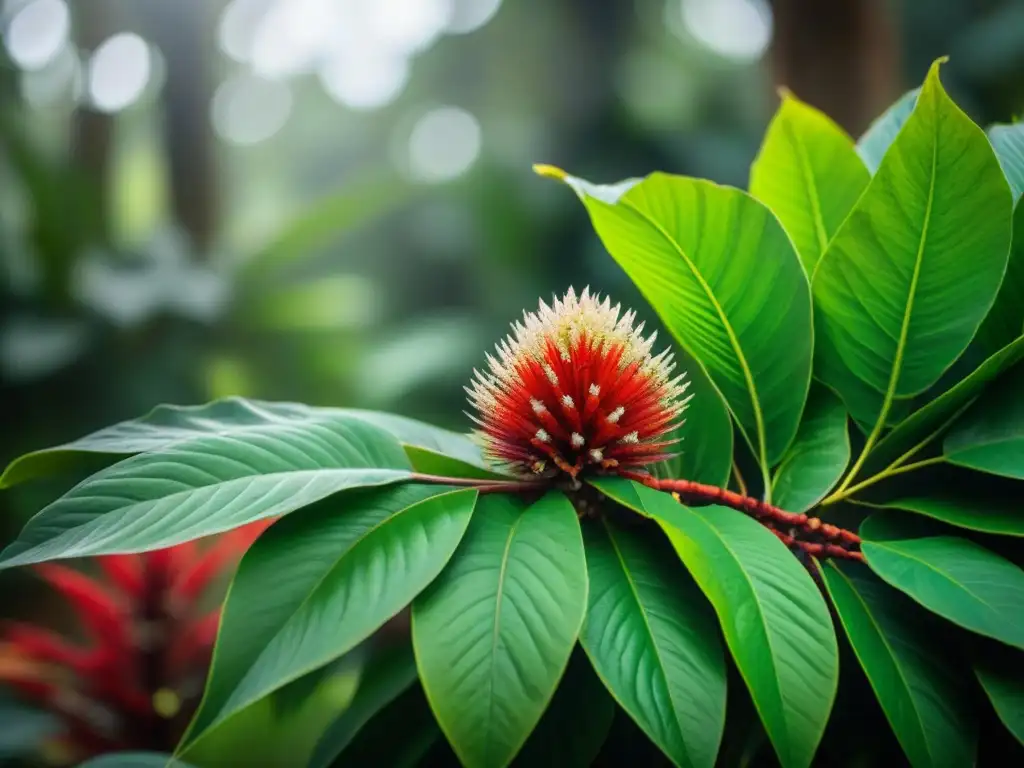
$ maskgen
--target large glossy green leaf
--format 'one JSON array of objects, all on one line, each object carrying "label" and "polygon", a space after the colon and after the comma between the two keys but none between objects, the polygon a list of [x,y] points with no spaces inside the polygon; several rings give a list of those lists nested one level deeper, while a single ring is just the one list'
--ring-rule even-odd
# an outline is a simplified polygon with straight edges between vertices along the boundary
[{"label": "large glossy green leaf", "polygon": [[[783,767],[805,768],[811,763],[829,717],[838,682],[838,648],[828,609],[816,585],[801,564],[773,534],[752,518],[728,508],[712,506],[691,509],[676,502],[671,496],[632,482],[635,510],[657,520],[717,614],[727,642]],[[617,494],[627,504],[628,494]]]},{"label": "large glossy green leaf", "polygon": [[217,719],[234,692],[264,651],[329,573],[362,537],[397,513],[432,497],[449,492],[447,488],[404,485],[391,487],[353,490],[324,500],[297,515],[290,516],[277,522],[254,542],[240,561],[224,603],[220,627],[202,702],[183,741],[183,746],[198,741]]},{"label": "large glossy green leaf", "polygon": [[1024,536],[1024,509],[1017,502],[1004,499],[990,499],[969,494],[948,491],[940,494],[900,497],[880,503],[862,504],[870,507],[895,509],[920,514],[960,528],[998,535]]},{"label": "large glossy green leaf", "polygon": [[1018,741],[1024,744],[1024,659],[1018,654],[994,657],[980,656],[975,660],[974,669],[976,676],[1002,722]]},{"label": "large glossy green leaf", "polygon": [[588,611],[580,639],[599,677],[621,706],[676,766],[713,767],[722,736],[725,718],[726,680],[725,662],[713,612],[657,529],[643,531],[605,518],[584,524],[590,594]]},{"label": "large glossy green leaf", "polygon": [[872,515],[861,525],[862,549],[868,565],[888,583],[907,594],[930,611],[972,631],[1018,647],[1024,647],[1024,570],[972,541],[950,535],[942,528],[894,512],[884,511]]},{"label": "large glossy green leaf", "polygon": [[[365,645],[341,658],[323,674],[318,671],[301,679],[285,689],[263,699],[207,733],[189,749],[185,759],[199,768],[214,768],[225,765],[258,766],[262,768],[290,768],[296,765],[305,766],[317,739],[331,721],[351,702],[359,683],[361,668],[366,649]],[[281,707],[282,693],[291,699],[287,707]],[[305,696],[300,698],[298,688],[305,688]]]},{"label": "large glossy green leaf", "polygon": [[809,385],[812,353],[810,300],[806,275],[790,240],[776,218],[764,205],[742,191],[691,178],[655,173],[641,180],[632,180],[613,186],[598,186],[573,177],[559,176],[577,192],[606,248],[634,282],[681,345],[702,364],[725,399],[765,472],[778,461],[795,435]]},{"label": "large glossy green leaf", "polygon": [[948,461],[972,469],[1017,479],[1024,479],[1024,399],[1021,394],[1024,383],[1024,365],[1018,365],[1002,377],[953,424],[943,441],[943,452]]},{"label": "large glossy green leaf", "polygon": [[577,646],[551,702],[537,726],[512,764],[516,768],[538,768],[543,765],[552,768],[590,768],[608,735],[616,710],[615,703],[595,674],[584,652]]},{"label": "large glossy green leaf", "polygon": [[382,711],[416,683],[417,679],[415,660],[410,646],[404,644],[394,648],[379,652],[369,662],[355,695],[346,710],[328,726],[316,746],[307,768],[329,768],[363,728]]},{"label": "large glossy green leaf", "polygon": [[882,583],[863,566],[831,562],[822,569],[826,586],[852,647],[893,730],[912,765],[955,768],[972,764],[976,748],[977,724],[970,710],[967,686],[960,667],[946,658],[929,634],[929,616],[904,596]]},{"label": "large glossy green leaf", "polygon": [[246,434],[265,430],[269,427],[301,426],[335,416],[357,417],[390,433],[405,446],[417,471],[428,472],[432,469],[424,465],[438,455],[450,457],[465,475],[473,468],[483,470],[485,466],[480,450],[469,437],[397,415],[359,409],[319,408],[296,403],[249,400],[237,397],[230,397],[199,406],[160,405],[141,417],[116,424],[72,442],[26,454],[14,460],[0,476],[0,489],[41,476],[77,467],[93,458],[110,462],[136,454],[160,450],[203,436],[215,435],[245,439]]},{"label": "large glossy green leaf", "polygon": [[850,446],[845,407],[836,395],[817,383],[812,389],[796,439],[776,471],[773,483],[773,501],[780,508],[795,512],[803,512],[818,503],[840,479],[850,459]]},{"label": "large glossy green leaf", "polygon": [[751,169],[750,193],[763,202],[776,214],[793,241],[808,273],[812,273],[826,246],[869,182],[870,174],[857,153],[850,137],[825,114],[786,92],[765,136],[759,153]]},{"label": "large glossy green leaf", "polygon": [[408,461],[400,445],[389,433],[351,416],[319,412],[304,422],[268,423],[241,434],[195,436],[154,452],[135,455],[86,479],[32,518],[14,542],[0,554],[0,568],[59,558],[151,550],[235,528],[253,521],[284,515],[344,489],[393,483],[409,477]]},{"label": "large glossy green leaf", "polygon": [[1011,187],[1015,203],[1024,194],[1024,121],[1019,123],[994,125],[988,129],[988,136],[1000,161],[1001,166]]},{"label": "large glossy green leaf", "polygon": [[857,144],[857,151],[866,166],[872,174],[877,171],[885,154],[912,113],[921,89],[915,88],[905,93],[880,116],[874,120]]},{"label": "large glossy green leaf", "polygon": [[965,349],[993,303],[1006,268],[1010,244],[1012,203],[1009,189],[993,151],[983,132],[952,102],[941,87],[938,62],[930,70],[915,107],[856,206],[832,240],[814,275],[816,374],[837,392],[858,422],[878,423],[896,398],[916,395],[931,386]]},{"label": "large glossy green leaf", "polygon": [[542,716],[565,669],[582,623],[587,600],[587,579],[582,538],[574,507],[564,495],[553,491],[529,506],[515,497],[496,495],[482,497],[470,528],[449,567],[413,604],[413,641],[422,684],[441,727],[462,763],[469,768],[501,768],[510,763]]},{"label": "large glossy green leaf", "polygon": [[978,355],[990,356],[1020,337],[1024,329],[1024,206],[1019,203],[1024,184],[1024,122],[1011,125],[999,125],[991,127],[987,133],[1012,190],[1015,206],[1013,221],[1013,241],[1006,273],[995,302],[972,344]]},{"label": "large glossy green leaf", "polygon": [[865,465],[865,473],[874,473],[883,469],[912,450],[922,447],[943,433],[955,419],[979,397],[989,383],[1018,363],[1024,356],[1024,339],[1020,339],[992,356],[968,376],[904,420],[889,432],[873,449]]},{"label": "large glossy green leaf", "polygon": [[685,371],[689,384],[687,394],[693,398],[690,408],[686,411],[684,423],[669,437],[680,441],[671,449],[678,454],[671,459],[653,466],[652,471],[658,476],[689,479],[713,485],[724,485],[729,478],[733,454],[733,425],[725,402],[705,372],[685,351],[676,349],[677,371]]},{"label": "large glossy green leaf", "polygon": [[340,515],[325,509],[308,520],[297,518],[275,536],[265,536],[244,557],[229,596],[207,693],[191,734],[192,739],[284,685],[350,651],[403,608],[441,572],[458,545],[470,521],[478,493],[472,488],[416,498],[402,487],[382,497],[369,496]]},{"label": "large glossy green leaf", "polygon": [[1013,218],[1013,240],[1006,273],[994,304],[972,343],[972,351],[981,356],[991,356],[1021,337],[1024,326],[1024,205],[1017,203]]}]

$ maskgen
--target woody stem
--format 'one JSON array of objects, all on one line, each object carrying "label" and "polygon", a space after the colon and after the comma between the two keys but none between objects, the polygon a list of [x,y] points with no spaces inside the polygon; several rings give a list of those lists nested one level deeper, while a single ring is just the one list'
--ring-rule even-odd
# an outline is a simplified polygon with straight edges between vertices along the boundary
[{"label": "woody stem", "polygon": [[419,473],[412,473],[409,478],[411,482],[476,488],[480,493],[499,492],[527,492],[540,490],[545,484],[535,481],[521,481],[439,476]]},{"label": "woody stem", "polygon": [[[816,556],[834,557],[862,561],[862,554],[852,548],[859,548],[862,539],[855,533],[823,522],[818,518],[801,513],[787,512],[769,503],[719,487],[678,479],[660,479],[641,473],[623,472],[622,475],[657,490],[677,493],[686,500],[696,500],[720,504],[746,513],[764,523],[787,545],[799,547],[809,554]],[[805,541],[800,537],[810,537],[821,541]]]}]

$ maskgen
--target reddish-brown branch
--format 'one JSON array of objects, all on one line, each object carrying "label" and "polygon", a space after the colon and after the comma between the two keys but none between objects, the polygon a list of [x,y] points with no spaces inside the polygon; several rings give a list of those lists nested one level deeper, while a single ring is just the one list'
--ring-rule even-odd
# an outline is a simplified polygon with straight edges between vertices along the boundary
[{"label": "reddish-brown branch", "polygon": [[[819,519],[802,513],[791,513],[756,498],[739,494],[727,489],[686,480],[670,479],[659,479],[646,474],[626,471],[619,474],[654,489],[676,493],[686,500],[696,500],[720,504],[749,514],[762,522],[788,545],[797,547],[812,555],[819,557],[835,557],[862,561],[863,557],[858,550],[862,540],[857,534],[830,524],[824,523]],[[822,541],[806,541],[799,537],[808,537]]]},{"label": "reddish-brown branch", "polygon": [[853,560],[859,562],[864,562],[863,554],[859,551],[849,550],[837,545],[825,542],[820,543],[801,541],[790,535],[769,526],[769,530],[787,546],[799,548],[809,555],[820,558],[832,558]]}]

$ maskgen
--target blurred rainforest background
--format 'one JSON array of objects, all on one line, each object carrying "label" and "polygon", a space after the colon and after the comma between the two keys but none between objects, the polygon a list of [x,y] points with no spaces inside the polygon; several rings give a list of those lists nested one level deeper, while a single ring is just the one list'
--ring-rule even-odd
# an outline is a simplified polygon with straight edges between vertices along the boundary
[{"label": "blurred rainforest background", "polygon": [[[935,56],[950,55],[942,77],[953,97],[982,125],[1024,113],[1024,0],[306,0],[0,0],[0,462],[142,413],[161,402],[188,404],[231,395],[389,410],[465,431],[462,387],[511,322],[540,298],[585,284],[647,311],[596,237],[571,192],[530,172],[533,162],[550,162],[603,183],[660,169],[743,186],[782,85],[831,115],[854,136],[924,74]],[[0,493],[0,544],[75,478],[22,486]],[[37,615],[42,610],[31,574],[13,573],[0,581],[0,615]]]}]

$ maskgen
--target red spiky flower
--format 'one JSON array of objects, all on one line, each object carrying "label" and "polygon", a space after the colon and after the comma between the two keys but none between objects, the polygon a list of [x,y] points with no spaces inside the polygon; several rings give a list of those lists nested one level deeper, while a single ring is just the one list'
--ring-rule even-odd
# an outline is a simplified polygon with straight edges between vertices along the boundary
[{"label": "red spiky flower", "polygon": [[[566,479],[573,490],[581,489],[580,476],[589,473],[611,473],[675,495],[678,500],[693,504],[721,504],[754,516],[792,549],[814,557],[837,557],[862,561],[859,536],[804,513],[790,513],[760,499],[684,478],[663,478],[652,475],[647,466],[671,457],[672,436],[691,397],[683,397],[688,385],[683,375],[671,378],[674,365],[669,349],[652,356],[656,334],[642,336],[643,323],[634,328],[635,314],[585,289],[579,296],[570,288],[563,299],[555,299],[551,307],[542,301],[536,313],[524,312],[523,321],[512,324],[513,334],[496,346],[497,356],[487,355],[489,372],[474,371],[474,380],[466,390],[476,414],[468,414],[479,427],[476,433],[487,459],[496,467],[528,479],[480,484],[482,491],[527,491]],[[580,516],[591,514],[584,499],[576,499]],[[454,482],[452,478],[430,478],[434,481]]]},{"label": "red spiky flower", "polygon": [[512,474],[550,478],[562,474],[574,481],[584,471],[617,471],[644,466],[670,457],[674,440],[668,439],[689,399],[681,399],[688,385],[681,376],[670,378],[674,365],[669,349],[655,356],[650,353],[657,334],[642,337],[643,323],[634,328],[635,315],[585,289],[578,298],[572,288],[550,307],[541,300],[538,313],[524,312],[523,321],[512,324],[513,334],[496,347],[497,357],[487,355],[490,372],[475,371],[472,386],[467,388],[486,458]]},{"label": "red spiky flower", "polygon": [[27,622],[8,623],[0,640],[0,683],[10,684],[26,701],[55,714],[63,729],[45,749],[59,763],[74,764],[88,757],[110,751],[139,749],[172,750],[200,698],[219,619],[219,608],[203,609],[200,602],[213,580],[231,567],[270,521],[261,521],[223,534],[208,543],[188,542],[166,549],[139,554],[95,557],[99,573],[94,577],[67,566],[52,564],[37,565],[35,571],[63,596],[75,614],[86,642],[82,644]]}]

